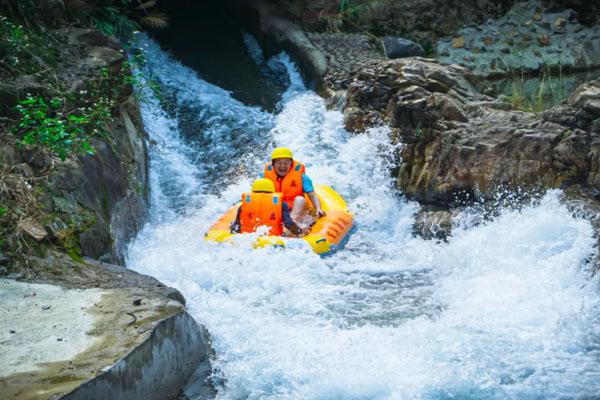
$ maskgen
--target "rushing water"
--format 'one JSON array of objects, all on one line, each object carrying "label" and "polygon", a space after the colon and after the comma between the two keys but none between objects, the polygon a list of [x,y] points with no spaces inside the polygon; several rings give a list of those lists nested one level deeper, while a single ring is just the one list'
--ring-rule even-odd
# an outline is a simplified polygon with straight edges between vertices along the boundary
[{"label": "rushing water", "polygon": [[[219,399],[491,399],[600,398],[600,306],[597,279],[591,279],[586,262],[595,253],[590,222],[573,217],[560,202],[558,192],[550,192],[534,205],[519,210],[503,209],[495,219],[476,225],[468,212],[456,218],[453,236],[445,243],[422,240],[411,235],[417,204],[401,199],[387,173],[394,150],[383,127],[355,137],[344,131],[341,113],[327,111],[321,98],[304,88],[293,63],[283,54],[266,61],[250,37],[244,41],[265,75],[284,80],[288,86],[274,115],[238,102],[231,94],[202,80],[196,73],[173,60],[151,40],[140,39],[149,59],[143,76],[159,80],[164,92],[157,100],[151,91],[144,89],[142,111],[145,125],[155,143],[151,148],[152,218],[129,248],[128,265],[184,292],[191,314],[211,332],[216,353],[212,372]],[[288,145],[306,165],[313,181],[331,185],[346,198],[359,227],[343,251],[324,259],[313,254],[301,241],[294,241],[286,250],[271,248],[252,250],[249,237],[241,237],[232,245],[209,243],[201,239],[209,226],[248,188],[275,145]]]}]

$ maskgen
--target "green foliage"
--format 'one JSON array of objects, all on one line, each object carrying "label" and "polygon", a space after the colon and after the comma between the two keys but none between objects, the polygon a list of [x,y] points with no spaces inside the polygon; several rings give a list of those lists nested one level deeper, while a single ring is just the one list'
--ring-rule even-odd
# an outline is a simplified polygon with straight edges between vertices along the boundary
[{"label": "green foliage", "polygon": [[20,144],[38,148],[47,148],[64,160],[71,152],[94,154],[92,147],[87,137],[99,133],[100,126],[110,115],[110,109],[104,104],[99,104],[94,108],[81,107],[65,113],[65,99],[55,97],[47,101],[41,96],[30,96],[19,102],[16,108],[21,117],[13,131],[21,137]]},{"label": "green foliage", "polygon": [[[127,61],[123,62],[114,74],[107,68],[103,68],[98,79],[88,82],[87,89],[46,98],[41,96],[28,96],[15,107],[20,117],[11,130],[18,138],[21,145],[48,150],[64,160],[71,154],[95,154],[89,140],[93,137],[107,136],[106,127],[107,123],[111,120],[113,108],[123,100],[123,96],[128,96],[130,92],[128,89],[131,85],[141,87],[145,84],[139,73],[132,73],[132,63],[139,65],[145,61],[142,56],[134,56],[131,63]],[[155,81],[148,84],[153,90],[159,90]]]},{"label": "green foliage", "polygon": [[346,12],[350,6],[351,5],[351,1],[349,0],[340,0],[339,3],[339,12],[342,13]]},{"label": "green foliage", "polygon": [[344,14],[352,18],[354,18],[358,17],[358,16],[361,6],[360,4],[356,4],[354,1],[350,0],[340,0],[339,3],[339,12],[340,14]]},{"label": "green foliage", "polygon": [[421,126],[419,124],[415,129],[414,134],[417,139],[417,140],[421,140],[423,136],[423,130]]},{"label": "green foliage", "polygon": [[[107,35],[115,37],[129,38],[135,30],[139,29],[139,25],[123,13],[124,10],[112,5],[108,5],[100,8],[99,11],[94,17],[95,23],[95,27]],[[123,6],[127,6],[131,2],[127,1],[121,1]]]},{"label": "green foliage", "polygon": [[0,206],[0,218],[4,216],[8,212],[8,208],[3,206]]},{"label": "green foliage", "polygon": [[523,75],[514,77],[511,86],[511,95],[507,98],[507,102],[511,105],[512,109],[533,112],[540,112],[553,106],[561,102],[566,98],[566,94],[561,71],[558,76],[552,76],[550,71],[544,71],[539,78],[531,79],[526,79]]},{"label": "green foliage", "polygon": [[16,73],[32,74],[56,65],[58,56],[58,51],[51,44],[49,33],[44,41],[40,35],[33,31],[25,29],[22,25],[14,23],[4,16],[0,16],[0,65],[4,70]]},{"label": "green foliage", "polygon": [[141,88],[147,87],[151,90],[156,98],[160,100],[162,98],[161,91],[161,87],[159,82],[155,80],[147,81],[142,75],[140,71],[146,63],[147,61],[144,53],[138,50],[129,51],[131,55],[129,61],[124,63],[124,65],[131,73],[123,78],[125,82],[137,88],[136,95],[139,100],[144,100],[140,98],[142,92]]}]

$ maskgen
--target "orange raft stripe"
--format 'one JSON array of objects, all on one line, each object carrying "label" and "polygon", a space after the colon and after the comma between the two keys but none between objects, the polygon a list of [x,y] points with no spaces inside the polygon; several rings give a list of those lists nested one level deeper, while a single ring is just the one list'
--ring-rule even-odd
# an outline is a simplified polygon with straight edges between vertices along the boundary
[{"label": "orange raft stripe", "polygon": [[318,219],[311,229],[310,235],[317,236],[321,236],[327,239],[330,243],[339,245],[345,236],[348,234],[352,227],[352,219],[349,213],[335,209],[327,210],[326,216]]}]

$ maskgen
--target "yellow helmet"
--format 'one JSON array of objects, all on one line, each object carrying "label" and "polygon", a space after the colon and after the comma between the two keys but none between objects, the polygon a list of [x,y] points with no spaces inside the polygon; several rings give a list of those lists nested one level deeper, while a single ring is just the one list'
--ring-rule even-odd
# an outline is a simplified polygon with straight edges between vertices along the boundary
[{"label": "yellow helmet", "polygon": [[273,193],[275,189],[274,183],[270,180],[265,178],[261,178],[254,181],[251,188],[253,193],[254,192],[262,192]]},{"label": "yellow helmet", "polygon": [[271,157],[272,160],[284,158],[288,158],[293,159],[293,155],[291,150],[288,148],[282,147],[278,147],[273,150]]}]

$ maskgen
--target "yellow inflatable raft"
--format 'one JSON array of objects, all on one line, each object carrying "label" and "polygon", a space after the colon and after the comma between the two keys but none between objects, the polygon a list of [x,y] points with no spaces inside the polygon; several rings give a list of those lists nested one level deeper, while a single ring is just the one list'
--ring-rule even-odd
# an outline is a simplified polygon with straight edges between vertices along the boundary
[{"label": "yellow inflatable raft", "polygon": [[[332,253],[344,246],[353,230],[353,215],[348,211],[346,203],[341,196],[330,187],[323,185],[315,185],[315,192],[321,203],[321,207],[327,214],[323,217],[319,218],[311,228],[310,232],[302,238],[284,238],[277,236],[260,236],[255,243],[255,247],[262,247],[269,245],[285,247],[285,240],[304,240],[309,243],[315,253],[322,255],[327,255]],[[234,220],[239,206],[239,202],[229,209],[206,233],[205,239],[220,242],[226,242],[239,233],[230,233],[230,225]],[[306,203],[311,204],[308,198]]]}]

